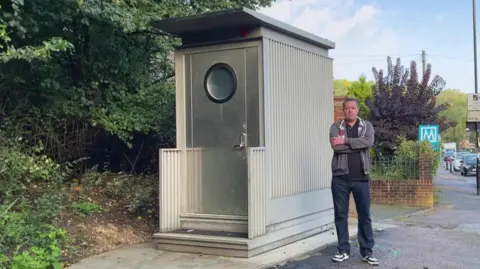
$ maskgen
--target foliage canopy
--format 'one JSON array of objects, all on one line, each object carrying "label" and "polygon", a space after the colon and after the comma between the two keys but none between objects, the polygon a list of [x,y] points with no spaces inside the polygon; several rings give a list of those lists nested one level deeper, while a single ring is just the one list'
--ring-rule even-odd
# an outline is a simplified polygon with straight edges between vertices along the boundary
[{"label": "foliage canopy", "polygon": [[[440,104],[446,103],[450,104],[449,108],[441,112],[440,115],[445,117],[451,121],[456,122],[456,125],[449,128],[442,133],[442,140],[446,142],[454,142],[459,143],[465,138],[465,134],[467,115],[467,94],[462,92],[458,90],[452,90],[451,89],[442,91],[442,93],[438,95],[437,100],[437,105]],[[474,137],[472,134],[472,138]]]},{"label": "foliage canopy", "polygon": [[[173,63],[170,56],[174,47],[180,44],[180,40],[151,27],[151,21],[240,6],[254,9],[270,5],[271,0],[230,0],[189,1],[123,0],[108,1],[100,0],[10,0],[5,3],[0,17],[1,59],[5,62],[0,72],[0,113],[4,127],[11,135],[24,137],[33,144],[42,141],[45,146],[45,153],[56,161],[63,162],[90,156],[90,164],[111,170],[141,171],[155,167],[158,147],[173,147],[175,139],[174,78]],[[48,58],[47,62],[39,60]]]}]

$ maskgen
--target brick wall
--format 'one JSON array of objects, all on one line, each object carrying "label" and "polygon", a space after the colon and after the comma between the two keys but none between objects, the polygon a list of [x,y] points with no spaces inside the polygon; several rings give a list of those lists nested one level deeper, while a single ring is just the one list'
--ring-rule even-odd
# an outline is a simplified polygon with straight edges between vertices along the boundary
[{"label": "brick wall", "polygon": [[338,120],[343,119],[344,115],[343,116],[343,111],[342,106],[343,108],[343,101],[348,97],[346,96],[335,96],[334,99],[334,120]]},{"label": "brick wall", "polygon": [[433,195],[433,160],[421,155],[419,161],[419,178],[410,180],[395,179],[393,180],[371,180],[371,198],[373,203],[395,205],[400,205],[410,207],[424,207],[429,208],[433,207],[434,202]]},{"label": "brick wall", "polygon": [[[431,159],[426,159],[421,156],[419,162],[419,179],[413,179],[409,180],[405,179],[377,180],[371,180],[370,185],[371,201],[376,204],[389,205],[396,205],[410,207],[432,208],[434,204],[433,181],[433,164]],[[355,204],[351,194],[349,206],[349,216],[355,218],[357,217]]]},{"label": "brick wall", "polygon": [[399,205],[409,207],[422,207],[429,208],[433,207],[433,189],[432,180],[423,179],[415,180],[395,180],[371,180],[371,198],[373,203],[391,205]]},{"label": "brick wall", "polygon": [[[419,162],[419,179],[411,180],[371,180],[371,199],[373,203],[381,204],[398,205],[412,207],[433,207],[433,186],[432,182],[433,176],[432,161],[424,158],[421,155]],[[342,103],[348,96],[336,96],[334,99],[334,120],[338,120],[343,119]],[[350,196],[349,211],[349,216],[356,218],[357,216],[353,195]]]}]

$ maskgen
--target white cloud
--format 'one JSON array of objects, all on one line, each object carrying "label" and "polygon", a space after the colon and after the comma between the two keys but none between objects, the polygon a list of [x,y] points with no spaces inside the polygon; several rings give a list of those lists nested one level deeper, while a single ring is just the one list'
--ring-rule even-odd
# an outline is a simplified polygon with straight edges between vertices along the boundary
[{"label": "white cloud", "polygon": [[382,10],[373,4],[359,5],[353,0],[337,0],[333,1],[323,0],[281,0],[274,3],[272,7],[260,10],[262,13],[332,41],[336,43],[336,49],[331,51],[331,55],[334,59],[334,77],[339,78],[356,79],[362,73],[371,78],[371,66],[386,67],[386,55],[396,56],[402,52],[395,31],[382,21]]},{"label": "white cloud", "polygon": [[357,29],[358,30],[365,31],[369,29],[368,27],[374,22],[379,11],[372,6],[363,6],[355,12],[352,16],[340,16],[335,11],[335,10],[329,7],[306,7],[298,18],[294,21],[294,25],[305,30],[327,38],[333,40],[341,40],[347,37],[348,34]]}]

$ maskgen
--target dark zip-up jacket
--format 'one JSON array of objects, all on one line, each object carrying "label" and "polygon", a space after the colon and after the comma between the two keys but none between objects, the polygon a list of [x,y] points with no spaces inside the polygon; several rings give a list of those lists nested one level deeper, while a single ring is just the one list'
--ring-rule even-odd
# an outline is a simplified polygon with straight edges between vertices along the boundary
[{"label": "dark zip-up jacket", "polygon": [[332,176],[348,175],[349,172],[348,167],[348,153],[360,152],[363,168],[365,175],[369,175],[371,164],[369,150],[373,146],[375,133],[373,126],[369,121],[359,118],[358,138],[348,138],[346,130],[346,122],[342,120],[335,121],[330,128],[330,142],[333,137],[342,136],[345,138],[345,143],[341,145],[332,146],[334,153],[332,160]]}]

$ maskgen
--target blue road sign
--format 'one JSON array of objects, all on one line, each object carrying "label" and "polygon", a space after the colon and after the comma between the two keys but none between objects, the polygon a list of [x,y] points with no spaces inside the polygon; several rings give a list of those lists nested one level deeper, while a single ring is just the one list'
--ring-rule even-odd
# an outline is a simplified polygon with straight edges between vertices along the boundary
[{"label": "blue road sign", "polygon": [[432,145],[435,150],[439,150],[439,126],[437,125],[419,125],[418,130],[418,140],[421,141],[428,141]]}]

